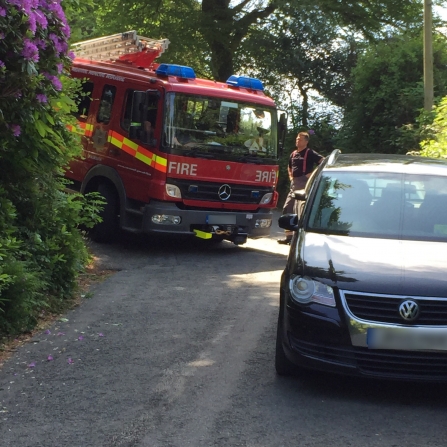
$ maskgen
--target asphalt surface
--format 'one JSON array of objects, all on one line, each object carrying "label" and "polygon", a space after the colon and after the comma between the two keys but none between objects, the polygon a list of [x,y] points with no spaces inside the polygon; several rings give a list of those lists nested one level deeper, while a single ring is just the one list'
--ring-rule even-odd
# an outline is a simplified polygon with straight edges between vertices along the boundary
[{"label": "asphalt surface", "polygon": [[252,240],[240,247],[227,243],[211,246],[191,242],[130,237],[111,245],[91,245],[100,265],[117,271],[105,281],[92,287],[88,299],[18,350],[0,369],[0,447],[177,447],[244,446],[248,447],[315,446],[446,446],[447,387],[440,385],[419,385],[390,382],[371,382],[311,373],[292,378],[279,378],[274,372],[274,351],[280,274],[285,265],[288,247],[277,244],[275,239],[283,234],[275,224],[271,238]]}]

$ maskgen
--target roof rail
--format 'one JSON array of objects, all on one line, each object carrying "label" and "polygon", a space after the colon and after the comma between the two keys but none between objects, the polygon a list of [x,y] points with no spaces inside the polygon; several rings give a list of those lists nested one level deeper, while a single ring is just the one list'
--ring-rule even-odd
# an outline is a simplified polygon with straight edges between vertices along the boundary
[{"label": "roof rail", "polygon": [[158,56],[160,56],[168,47],[169,43],[169,39],[158,39],[148,38],[137,35],[136,31],[125,32],[76,43],[72,45],[72,49],[76,57],[87,59],[94,61],[120,61],[129,62],[139,67],[148,68]]},{"label": "roof rail", "polygon": [[327,165],[330,165],[328,166],[335,164],[336,158],[337,158],[340,153],[341,155],[341,150],[339,149],[334,149],[329,156],[328,160]]}]

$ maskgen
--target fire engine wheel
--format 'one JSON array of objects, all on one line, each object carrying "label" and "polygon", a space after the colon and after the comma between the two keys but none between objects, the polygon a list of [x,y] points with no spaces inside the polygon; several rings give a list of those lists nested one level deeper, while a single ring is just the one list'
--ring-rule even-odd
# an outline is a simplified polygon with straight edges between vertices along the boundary
[{"label": "fire engine wheel", "polygon": [[113,189],[109,186],[105,184],[100,184],[96,190],[104,197],[107,202],[100,214],[102,221],[96,225],[90,232],[90,237],[93,241],[102,243],[111,242],[116,238],[118,231],[118,202],[117,197]]}]

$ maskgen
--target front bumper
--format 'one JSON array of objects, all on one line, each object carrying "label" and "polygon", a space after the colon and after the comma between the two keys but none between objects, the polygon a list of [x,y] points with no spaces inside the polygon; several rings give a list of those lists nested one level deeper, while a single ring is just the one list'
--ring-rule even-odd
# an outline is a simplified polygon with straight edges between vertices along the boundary
[{"label": "front bumper", "polygon": [[[269,210],[258,212],[223,212],[219,210],[184,210],[180,209],[172,203],[154,201],[144,207],[142,229],[144,233],[157,233],[187,235],[194,235],[198,234],[194,230],[211,233],[223,237],[229,237],[235,234],[247,237],[257,238],[269,236],[273,217],[273,213]],[[162,216],[160,215],[176,216],[180,218],[179,224],[165,223],[162,224],[153,222],[153,216]],[[266,227],[260,227],[259,222],[265,223],[266,219],[270,221],[270,225]]]},{"label": "front bumper", "polygon": [[[280,316],[282,323],[284,352],[291,362],[301,367],[317,370],[349,375],[386,379],[394,379],[416,381],[426,381],[447,382],[447,350],[373,349],[368,347],[367,340],[368,329],[388,329],[392,326],[393,330],[408,329],[407,327],[397,325],[381,324],[358,319],[346,309],[342,300],[337,300],[337,308],[330,308],[317,304],[306,306],[295,305],[290,299],[282,308],[282,312]],[[445,326],[438,329],[443,332],[447,330]]]}]

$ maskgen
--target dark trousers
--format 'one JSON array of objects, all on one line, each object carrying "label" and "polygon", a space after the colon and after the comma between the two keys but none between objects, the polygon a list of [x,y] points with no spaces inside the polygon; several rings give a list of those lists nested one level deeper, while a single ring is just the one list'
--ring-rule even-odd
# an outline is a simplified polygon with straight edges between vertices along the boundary
[{"label": "dark trousers", "polygon": [[299,177],[294,177],[290,185],[290,189],[283,208],[282,214],[299,214],[299,204],[300,202],[296,200],[293,194],[297,190],[304,189],[306,185],[307,181],[307,176],[301,176]]}]

